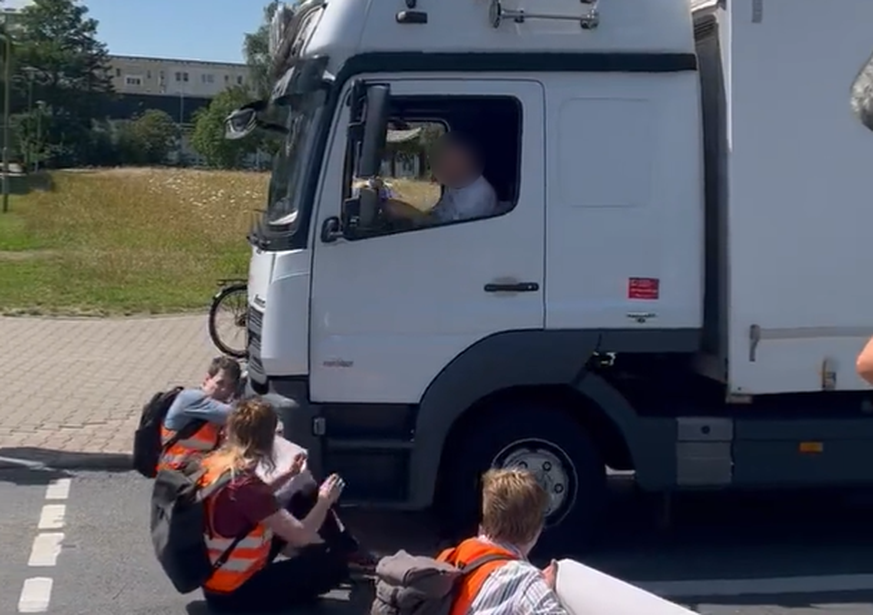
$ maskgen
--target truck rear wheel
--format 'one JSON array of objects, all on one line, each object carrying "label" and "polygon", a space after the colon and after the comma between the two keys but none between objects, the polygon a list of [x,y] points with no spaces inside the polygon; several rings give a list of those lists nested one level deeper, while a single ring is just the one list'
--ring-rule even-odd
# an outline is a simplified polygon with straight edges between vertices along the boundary
[{"label": "truck rear wheel", "polygon": [[580,424],[560,408],[544,407],[534,402],[525,402],[489,411],[469,424],[454,438],[444,453],[445,461],[439,496],[439,514],[444,536],[452,541],[475,533],[479,518],[481,475],[491,467],[520,467],[532,471],[550,495],[545,528],[533,555],[541,557],[555,557],[569,554],[582,546],[595,530],[607,496],[605,465],[591,439]]}]

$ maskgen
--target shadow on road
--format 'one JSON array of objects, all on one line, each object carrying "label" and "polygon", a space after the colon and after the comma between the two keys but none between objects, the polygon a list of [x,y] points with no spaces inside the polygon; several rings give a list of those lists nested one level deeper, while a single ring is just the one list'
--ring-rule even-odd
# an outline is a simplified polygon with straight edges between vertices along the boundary
[{"label": "shadow on road", "polygon": [[[358,582],[335,591],[325,596],[315,605],[297,608],[292,610],[277,612],[276,615],[362,615],[370,612],[370,607],[374,597],[372,585],[367,582]],[[186,605],[186,615],[214,615],[214,611],[210,610],[204,600],[199,600]],[[242,613],[238,615],[248,615]]]},{"label": "shadow on road", "polygon": [[[687,494],[671,498],[669,524],[663,525],[665,508],[663,498],[650,496],[622,485],[613,489],[612,500],[595,543],[583,549],[569,541],[565,556],[581,560],[610,574],[640,583],[682,580],[745,579],[814,575],[873,574],[873,534],[868,529],[873,512],[873,497],[864,493],[839,491]],[[393,513],[354,509],[343,511],[343,519],[368,547],[381,554],[391,553],[401,548],[414,552],[434,554],[440,546],[434,517],[423,513]]]},{"label": "shadow on road", "polygon": [[39,470],[49,468],[53,470],[97,470],[111,472],[126,472],[132,470],[132,463],[129,455],[119,454],[88,453],[72,452],[36,447],[0,447],[0,470],[21,468]]}]

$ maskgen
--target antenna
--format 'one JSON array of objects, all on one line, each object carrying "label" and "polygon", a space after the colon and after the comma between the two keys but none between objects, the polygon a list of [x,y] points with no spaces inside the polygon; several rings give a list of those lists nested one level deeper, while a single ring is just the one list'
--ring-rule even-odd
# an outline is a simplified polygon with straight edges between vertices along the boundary
[{"label": "antenna", "polygon": [[563,20],[578,21],[582,29],[591,30],[598,27],[600,20],[598,6],[600,0],[580,0],[581,4],[591,6],[585,13],[573,15],[542,13],[527,13],[524,8],[512,9],[504,8],[500,0],[491,0],[489,11],[489,17],[492,27],[496,29],[500,27],[504,19],[509,19],[517,24],[521,24],[530,19]]}]

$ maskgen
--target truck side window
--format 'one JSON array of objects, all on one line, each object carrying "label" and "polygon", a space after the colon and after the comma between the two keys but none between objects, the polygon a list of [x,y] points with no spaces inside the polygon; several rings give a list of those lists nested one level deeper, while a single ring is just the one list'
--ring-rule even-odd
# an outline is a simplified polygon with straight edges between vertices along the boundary
[{"label": "truck side window", "polygon": [[[392,98],[389,126],[381,172],[384,225],[375,234],[385,234],[480,220],[508,214],[516,206],[520,177],[520,148],[522,125],[522,105],[516,98],[508,96],[406,96]],[[344,177],[349,178],[345,193],[354,193],[361,185],[361,180],[352,179],[351,169],[356,161],[350,155]],[[460,159],[444,152],[454,147],[470,154],[469,158],[462,153]],[[468,168],[466,160],[474,161]]]},{"label": "truck side window", "polygon": [[873,55],[861,68],[852,86],[851,95],[851,102],[852,108],[858,118],[864,126],[873,131]]}]

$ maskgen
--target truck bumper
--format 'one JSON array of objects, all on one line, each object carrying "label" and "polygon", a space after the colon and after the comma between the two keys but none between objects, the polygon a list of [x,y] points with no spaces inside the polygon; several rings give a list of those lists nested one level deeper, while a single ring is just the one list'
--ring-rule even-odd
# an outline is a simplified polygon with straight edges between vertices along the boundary
[{"label": "truck bumper", "polygon": [[246,396],[259,396],[273,406],[284,426],[284,436],[308,451],[307,465],[317,479],[324,475],[323,440],[317,429],[318,412],[316,408],[309,403],[308,382],[305,377],[281,379],[277,386],[271,381],[266,392],[254,388],[250,379],[246,384]]}]

